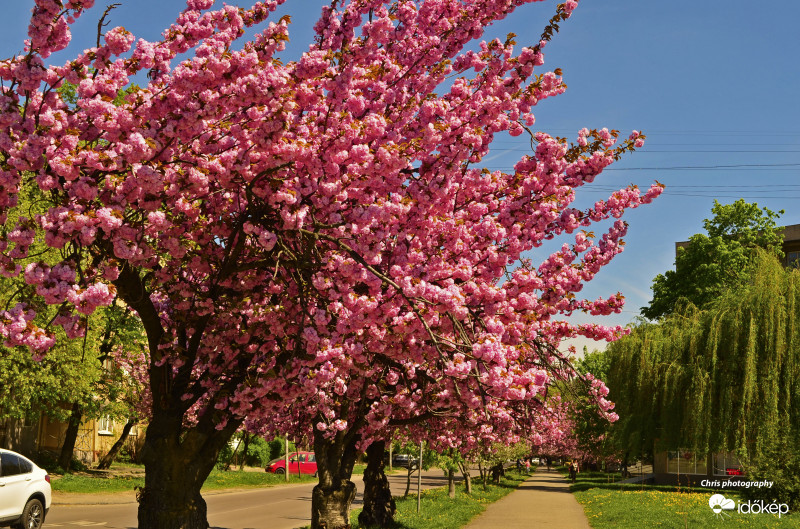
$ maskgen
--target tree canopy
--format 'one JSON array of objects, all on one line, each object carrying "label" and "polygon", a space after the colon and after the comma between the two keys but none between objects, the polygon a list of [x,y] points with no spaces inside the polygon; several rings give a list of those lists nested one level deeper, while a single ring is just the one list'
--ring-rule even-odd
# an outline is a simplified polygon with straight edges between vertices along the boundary
[{"label": "tree canopy", "polygon": [[791,447],[782,457],[797,452],[800,446],[800,275],[797,269],[784,269],[773,253],[759,249],[745,270],[748,281],[723,293],[703,311],[689,305],[656,323],[642,322],[628,335],[606,349],[611,367],[608,382],[621,418],[616,427],[620,443],[635,454],[649,451],[654,445],[664,449],[689,448],[701,454],[727,450],[736,451],[744,462],[752,464],[774,444]]},{"label": "tree canopy", "polygon": [[[221,449],[243,423],[254,428],[304,429],[314,440],[321,480],[313,495],[312,528],[347,526],[354,485],[349,480],[356,452],[387,436],[393,427],[413,423],[441,444],[468,446],[503,435],[516,420],[543,427],[552,421],[547,413],[524,414],[541,404],[551,382],[569,369],[556,346],[568,337],[614,338],[622,330],[593,324],[571,325],[559,316],[581,311],[600,316],[621,310],[620,293],[590,301],[575,294],[623,249],[624,212],[658,197],[662,186],[622,188],[584,211],[572,206],[576,191],[645,139],[637,130],[618,142],[618,131],[581,129],[575,142],[531,130],[534,105],[567,89],[558,70],[540,72],[545,47],[578,4],[572,0],[559,5],[538,42],[518,48],[513,37],[470,45],[491,25],[527,2],[518,0],[340,1],[324,7],[308,50],[295,62],[279,58],[289,34],[289,17],[269,20],[283,0],[210,10],[213,0],[190,0],[160,41],[137,40],[121,26],[105,32],[100,44],[57,66],[44,61],[69,45],[71,25],[93,1],[36,0],[24,54],[0,62],[0,220],[5,226],[0,243],[0,269],[30,285],[31,298],[11,297],[0,319],[0,336],[44,355],[55,343],[54,325],[80,332],[82,318],[118,298],[138,314],[147,337],[147,371],[151,409],[143,456],[147,474],[138,509],[142,527],[206,527],[206,508],[199,489]],[[497,134],[530,134],[531,150],[508,171],[491,171],[480,164]],[[41,214],[15,216],[20,190],[35,185],[43,197]],[[537,267],[519,257],[558,235],[568,241]],[[58,253],[57,261],[27,260],[39,241]],[[45,323],[37,321],[34,301],[58,307],[58,317]],[[241,46],[234,42],[256,26],[261,31]],[[67,81],[77,88],[69,97],[56,89]],[[133,77],[147,72],[148,85],[132,86]],[[588,228],[608,219],[598,239]]]},{"label": "tree canopy", "polygon": [[714,217],[705,219],[703,225],[707,233],[693,235],[686,246],[679,246],[676,253],[675,268],[655,277],[652,285],[653,297],[649,305],[641,309],[641,314],[650,319],[657,319],[673,312],[682,303],[692,303],[697,307],[702,308],[715,299],[727,288],[744,284],[747,279],[747,264],[755,248],[761,248],[782,259],[780,227],[776,226],[776,220],[784,211],[774,212],[765,207],[760,209],[757,204],[740,199],[731,204],[723,205],[716,201],[711,211]]}]

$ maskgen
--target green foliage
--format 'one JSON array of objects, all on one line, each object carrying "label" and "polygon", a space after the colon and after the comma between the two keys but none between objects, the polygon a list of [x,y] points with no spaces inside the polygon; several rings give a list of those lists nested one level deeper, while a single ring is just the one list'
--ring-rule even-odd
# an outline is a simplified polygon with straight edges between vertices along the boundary
[{"label": "green foliage", "polygon": [[230,443],[226,443],[220,451],[218,455],[217,460],[215,467],[219,470],[223,470],[230,465],[233,466],[233,462],[232,459],[234,455],[233,449]]},{"label": "green foliage", "polygon": [[755,500],[763,500],[767,503],[775,502],[788,504],[790,512],[800,511],[800,453],[798,449],[800,443],[794,442],[775,427],[770,432],[759,439],[756,455],[746,464],[746,470],[749,480],[765,480],[773,483],[772,487],[752,487],[743,490],[743,495],[746,499]]},{"label": "green foliage", "polygon": [[[271,441],[267,441],[261,437],[250,435],[248,443],[247,454],[243,456],[244,444],[243,437],[245,434],[241,432],[234,435],[230,443],[225,445],[218,456],[216,467],[221,470],[227,467],[229,463],[231,467],[237,466],[241,464],[244,456],[244,464],[248,466],[259,467],[266,467],[270,461],[284,455],[285,442],[284,438],[276,438]],[[289,449],[290,453],[296,450],[295,443],[289,442]],[[235,454],[234,449],[237,443],[241,443]]]},{"label": "green foliage", "polygon": [[[40,360],[34,360],[27,349],[0,347],[0,386],[6,391],[0,391],[0,419],[9,418],[35,417],[41,412],[57,420],[66,420],[72,404],[79,402],[84,418],[89,419],[107,415],[126,419],[132,416],[131,408],[142,399],[138,393],[131,394],[131,380],[126,374],[109,363],[103,364],[110,351],[117,347],[136,348],[143,335],[139,321],[125,307],[114,305],[100,309],[82,322],[86,330],[85,338],[69,340],[61,328],[49,324],[57,314],[58,307],[45,305],[33,292],[34,287],[19,279],[0,278],[0,300],[5,308],[23,301],[37,311],[36,323],[50,330],[56,337],[58,344]],[[28,184],[22,188],[17,205],[8,211],[9,225],[45,212],[49,204],[37,186]],[[62,258],[61,252],[45,246],[40,232],[31,248],[30,257],[19,264],[24,268],[27,264],[38,262],[53,264]],[[69,93],[70,86],[63,86],[60,90]]]},{"label": "green foliage", "polygon": [[[268,462],[283,455],[285,451],[285,439],[282,437],[278,437],[268,442],[269,448],[269,457]],[[296,449],[294,442],[289,442],[289,452],[295,451]]]},{"label": "green foliage", "polygon": [[716,201],[712,209],[713,217],[704,221],[705,234],[696,234],[690,238],[688,246],[678,248],[675,264],[676,268],[655,277],[652,284],[653,298],[649,305],[641,309],[641,314],[650,319],[657,319],[672,313],[688,302],[702,309],[729,288],[743,285],[748,279],[747,266],[755,248],[761,248],[780,259],[784,257],[781,248],[782,236],[775,221],[783,211],[773,212],[767,208],[759,209],[757,204],[740,200],[728,205],[721,205]]},{"label": "green foliage", "polygon": [[491,460],[494,464],[499,463],[504,463],[508,461],[515,461],[518,459],[524,459],[531,455],[531,446],[526,442],[522,441],[512,445],[508,445],[500,443],[496,443],[492,446],[490,451],[492,455]]},{"label": "green foliage", "polygon": [[70,83],[64,80],[56,90],[59,94],[61,98],[68,106],[72,108],[76,105],[78,99],[77,94],[77,85]]},{"label": "green foliage", "polygon": [[[77,85],[65,81],[64,80],[57,90],[61,97],[61,98],[68,106],[73,107],[76,105],[78,99],[77,94]],[[121,105],[129,94],[138,92],[141,88],[135,84],[131,84],[126,88],[118,92],[113,101],[113,104],[117,106]]]},{"label": "green foliage", "polygon": [[[403,444],[396,444],[393,450],[393,454],[408,454],[415,460],[419,460],[420,449],[419,444],[411,442],[407,442]],[[427,470],[434,467],[437,467],[441,456],[429,448],[427,444],[425,444],[423,452],[422,469]],[[451,461],[455,462],[458,460],[454,459]]]},{"label": "green foliage", "polygon": [[589,354],[585,346],[583,356],[575,364],[575,368],[582,376],[590,373],[596,378],[605,381],[610,370],[609,359],[604,351],[594,351]]},{"label": "green foliage", "polygon": [[48,451],[42,451],[37,453],[33,459],[36,464],[40,467],[47,470],[50,474],[68,474],[71,472],[84,472],[88,467],[84,462],[76,458],[73,458],[69,465],[69,469],[66,470],[60,466],[57,455],[54,454]]},{"label": "green foliage", "polygon": [[789,464],[789,455],[800,451],[800,271],[782,268],[774,254],[758,250],[745,270],[748,278],[742,286],[724,292],[703,311],[689,305],[656,324],[642,322],[627,336],[608,347],[611,368],[608,383],[620,417],[615,434],[618,443],[636,455],[656,442],[661,449],[683,447],[701,453],[734,450],[744,463],[754,465],[772,445],[782,446],[781,454],[771,454],[779,464]]},{"label": "green foliage", "polygon": [[455,472],[459,472],[459,462],[463,462],[464,460],[460,453],[452,449],[440,454],[435,454],[436,460],[435,466],[445,471],[451,470]]},{"label": "green foliage", "polygon": [[265,439],[255,436],[249,442],[245,462],[247,466],[264,467],[271,460],[269,443]]}]

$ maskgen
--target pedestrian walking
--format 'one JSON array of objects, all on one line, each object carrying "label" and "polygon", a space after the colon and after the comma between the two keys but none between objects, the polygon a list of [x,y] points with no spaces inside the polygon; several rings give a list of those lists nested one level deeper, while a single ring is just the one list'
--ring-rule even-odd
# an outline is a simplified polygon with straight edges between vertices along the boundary
[{"label": "pedestrian walking", "polygon": [[579,472],[579,468],[578,461],[574,460],[570,463],[569,468],[569,476],[572,483],[576,483],[577,473]]}]

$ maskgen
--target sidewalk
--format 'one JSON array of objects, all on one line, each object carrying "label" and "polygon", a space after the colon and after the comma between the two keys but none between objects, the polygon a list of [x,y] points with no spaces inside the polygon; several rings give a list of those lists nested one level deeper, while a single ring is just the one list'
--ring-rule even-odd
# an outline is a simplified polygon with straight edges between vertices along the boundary
[{"label": "sidewalk", "polygon": [[471,522],[465,529],[528,529],[533,528],[590,529],[583,508],[569,492],[568,482],[556,471],[548,471],[540,468],[529,478],[521,484],[517,490],[487,507],[485,511]]}]

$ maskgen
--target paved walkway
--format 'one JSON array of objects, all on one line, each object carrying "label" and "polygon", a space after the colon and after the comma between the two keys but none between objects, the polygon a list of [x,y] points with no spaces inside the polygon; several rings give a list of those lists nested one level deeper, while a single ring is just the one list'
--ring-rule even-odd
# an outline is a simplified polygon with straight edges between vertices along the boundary
[{"label": "paved walkway", "polygon": [[583,508],[569,492],[569,484],[557,471],[548,471],[540,468],[515,491],[487,507],[485,511],[464,528],[467,529],[522,529],[541,528],[576,529],[590,529]]}]

